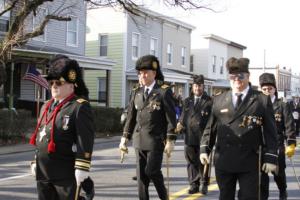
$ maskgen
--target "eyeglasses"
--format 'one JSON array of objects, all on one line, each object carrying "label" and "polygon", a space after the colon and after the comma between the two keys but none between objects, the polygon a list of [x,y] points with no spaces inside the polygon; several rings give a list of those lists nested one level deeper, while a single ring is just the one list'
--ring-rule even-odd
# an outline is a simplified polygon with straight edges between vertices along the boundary
[{"label": "eyeglasses", "polygon": [[246,79],[244,78],[246,77],[244,73],[238,73],[236,74],[229,74],[229,79],[231,80],[235,80],[237,78],[240,80]]},{"label": "eyeglasses", "polygon": [[264,87],[260,89],[263,91],[270,91],[274,89],[273,87]]},{"label": "eyeglasses", "polygon": [[60,86],[65,84],[65,81],[54,80],[50,80],[49,83],[50,86],[53,86],[55,83],[56,86]]}]

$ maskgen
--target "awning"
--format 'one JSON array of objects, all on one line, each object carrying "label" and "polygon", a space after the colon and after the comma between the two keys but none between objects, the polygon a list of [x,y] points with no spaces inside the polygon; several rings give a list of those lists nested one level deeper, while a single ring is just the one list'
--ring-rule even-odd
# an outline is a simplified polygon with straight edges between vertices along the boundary
[{"label": "awning", "polygon": [[17,48],[13,49],[12,55],[13,59],[15,62],[19,60],[28,60],[28,62],[44,63],[49,61],[51,59],[56,55],[61,54],[68,56],[69,58],[77,60],[77,61],[81,67],[87,69],[108,70],[112,70],[112,66],[114,66],[115,62],[109,59],[103,58],[98,58],[90,57],[74,54],[58,49],[47,47],[43,48],[43,50],[37,50],[36,47],[28,46],[26,46],[22,48]]}]

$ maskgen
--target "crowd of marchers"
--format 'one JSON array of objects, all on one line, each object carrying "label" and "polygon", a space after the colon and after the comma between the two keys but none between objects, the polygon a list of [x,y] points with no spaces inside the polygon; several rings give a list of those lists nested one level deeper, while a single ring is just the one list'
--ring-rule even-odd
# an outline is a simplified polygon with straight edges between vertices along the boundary
[{"label": "crowd of marchers", "polygon": [[[259,76],[260,91],[254,89],[249,81],[249,58],[229,58],[226,63],[230,85],[230,89],[211,97],[205,92],[204,75],[194,75],[190,96],[183,100],[178,95],[176,100],[171,86],[165,83],[164,78],[158,58],[152,55],[147,55],[139,58],[136,63],[136,68],[139,83],[132,89],[129,102],[121,118],[123,126],[123,133],[119,146],[123,160],[128,152],[128,141],[132,140],[136,158],[136,177],[138,189],[138,199],[143,200],[148,200],[150,180],[152,182],[160,199],[168,200],[170,195],[165,185],[162,170],[163,156],[171,157],[177,138],[181,133],[184,137],[184,154],[187,164],[187,182],[190,186],[188,193],[192,194],[200,192],[204,195],[208,195],[211,167],[214,163],[216,181],[219,188],[219,199],[224,200],[245,199],[249,200],[268,199],[269,193],[269,173],[273,176],[279,190],[279,199],[284,200],[288,198],[285,168],[285,156],[291,157],[295,154],[296,136],[299,132],[300,118],[299,97],[295,96],[292,102],[287,103],[278,98],[275,78],[274,74],[264,73]],[[31,138],[30,143],[36,146],[35,156],[31,164],[31,168],[36,177],[38,200],[74,199],[89,200],[94,198],[94,183],[91,178],[90,172],[94,139],[94,131],[93,120],[87,91],[78,62],[63,55],[58,55],[49,64],[50,68],[46,78],[48,80],[52,98],[43,105],[35,131]],[[240,189],[235,188],[238,182]]]}]

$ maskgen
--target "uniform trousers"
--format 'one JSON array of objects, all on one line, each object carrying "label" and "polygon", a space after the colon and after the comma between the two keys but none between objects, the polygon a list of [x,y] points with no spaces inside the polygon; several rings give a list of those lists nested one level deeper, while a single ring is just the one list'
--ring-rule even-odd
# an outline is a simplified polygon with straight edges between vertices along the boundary
[{"label": "uniform trousers", "polygon": [[140,200],[149,200],[149,193],[148,189],[149,185],[151,179],[155,187],[158,194],[159,198],[163,200],[167,200],[168,198],[167,192],[166,188],[164,184],[164,180],[163,175],[161,170],[163,157],[163,149],[161,150],[157,150],[147,151],[136,149],[135,152],[136,152],[137,172],[138,189],[139,197]]},{"label": "uniform trousers", "polygon": [[[277,174],[273,173],[274,179],[279,190],[279,191],[283,192],[286,191],[287,186],[286,179],[286,175],[285,170],[286,166],[285,157],[285,148],[286,147],[283,146],[279,147],[278,160],[278,169],[279,169]],[[269,178],[268,174],[264,173],[262,173],[262,182],[261,186],[262,196],[261,200],[267,200],[269,196]]]},{"label": "uniform trousers", "polygon": [[215,169],[217,183],[220,191],[219,200],[234,200],[235,198],[236,187],[237,181],[239,184],[238,199],[241,200],[257,200],[258,198],[258,172],[259,171],[255,170],[244,172],[239,172],[237,173],[224,171],[217,169]]},{"label": "uniform trousers", "polygon": [[199,186],[201,180],[201,184],[206,185],[208,185],[208,169],[205,174],[203,174],[204,170],[204,165],[201,164],[200,159],[200,146],[198,145],[185,145],[184,150],[185,158],[187,162],[187,168],[188,178],[189,184],[195,186]]},{"label": "uniform trousers", "polygon": [[39,200],[70,200],[75,199],[76,187],[76,182],[75,178],[73,179],[57,181],[37,181],[37,185],[38,197]]}]

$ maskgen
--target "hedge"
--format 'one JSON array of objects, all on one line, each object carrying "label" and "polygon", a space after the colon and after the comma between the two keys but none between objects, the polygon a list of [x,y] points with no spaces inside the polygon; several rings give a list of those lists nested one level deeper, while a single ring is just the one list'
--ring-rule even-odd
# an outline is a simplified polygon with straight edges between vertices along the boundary
[{"label": "hedge", "polygon": [[[36,118],[32,116],[32,112],[28,110],[23,110],[23,109],[15,111],[11,111],[7,109],[0,109],[0,143],[3,142],[17,141],[21,139],[24,140],[27,133],[27,137],[33,131],[36,125]],[[119,134],[122,129],[120,122],[120,117],[122,112],[121,108],[92,107],[92,111],[94,116],[95,132],[98,133],[103,133],[112,135],[115,133]]]}]

